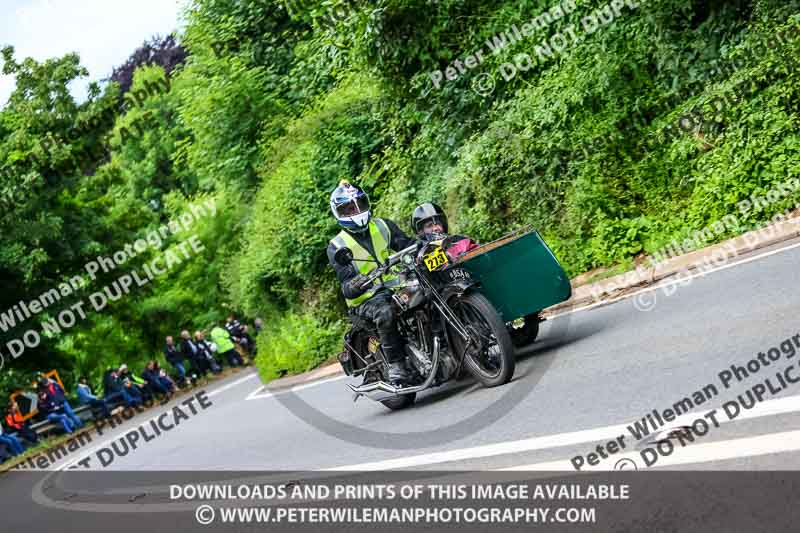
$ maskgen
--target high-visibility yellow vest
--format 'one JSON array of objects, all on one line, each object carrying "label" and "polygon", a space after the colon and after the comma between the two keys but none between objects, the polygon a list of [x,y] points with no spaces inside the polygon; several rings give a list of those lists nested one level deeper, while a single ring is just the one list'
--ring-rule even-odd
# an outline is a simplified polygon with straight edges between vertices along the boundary
[{"label": "high-visibility yellow vest", "polygon": [[210,336],[213,343],[217,344],[218,353],[224,353],[232,349],[235,349],[234,343],[230,339],[230,335],[227,331],[217,325],[210,331]]},{"label": "high-visibility yellow vest", "polygon": [[[367,275],[379,266],[375,261],[375,257],[348,233],[342,230],[331,242],[337,250],[346,246],[352,251],[355,265],[360,274]],[[382,263],[386,261],[391,254],[389,247],[391,240],[391,235],[387,224],[382,219],[374,218],[368,223],[368,229],[375,254]],[[345,300],[349,307],[356,307],[373,296],[380,287],[373,287],[359,297]],[[388,274],[381,277],[384,283],[397,279],[396,275]]]}]

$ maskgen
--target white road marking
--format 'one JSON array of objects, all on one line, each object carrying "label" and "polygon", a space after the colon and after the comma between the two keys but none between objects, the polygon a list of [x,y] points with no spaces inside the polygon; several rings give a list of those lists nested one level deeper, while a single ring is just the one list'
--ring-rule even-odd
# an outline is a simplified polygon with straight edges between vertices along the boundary
[{"label": "white road marking", "polygon": [[796,243],[788,246],[760,254],[728,264],[719,267],[713,268],[687,276],[677,280],[667,280],[631,293],[622,295],[608,300],[604,300],[597,302],[575,309],[570,310],[547,317],[548,321],[559,317],[592,309],[599,306],[608,305],[616,302],[634,297],[641,294],[664,288],[681,283],[685,283],[693,278],[701,277],[733,267],[738,266],[766,257],[800,247],[800,243]]},{"label": "white road marking", "polygon": [[[622,434],[627,436],[626,442],[630,442],[632,437],[627,428],[630,423],[620,424],[584,430],[466,448],[367,463],[329,468],[324,471],[372,471],[410,468],[428,465],[503,455],[562,447],[585,443],[593,443],[611,440]],[[800,395],[765,401],[748,410],[739,414],[735,421],[800,411]],[[681,416],[664,428],[688,425],[702,415],[711,411],[714,407],[689,413]],[[720,407],[716,407],[718,423],[722,424],[730,422]],[[567,460],[554,462],[559,464],[561,470],[572,469],[571,463]],[[614,461],[609,466],[613,467]]]},{"label": "white road marking", "polygon": [[245,401],[267,398],[273,397],[273,393],[269,391],[265,391],[266,386],[262,385],[257,388],[250,393],[245,399]]},{"label": "white road marking", "polygon": [[269,390],[268,385],[262,385],[249,394],[244,400],[253,400],[269,398],[290,392],[294,392],[341,380],[348,378],[349,377],[345,375],[335,377],[311,382],[295,386],[289,389],[279,390]]},{"label": "white road marking", "polygon": [[210,396],[214,396],[239,385],[240,384],[253,378],[258,377],[258,372],[254,372],[250,374],[232,382],[224,386],[214,390],[207,395]]},{"label": "white road marking", "polygon": [[[719,461],[779,453],[792,452],[800,450],[800,431],[790,431],[721,441],[702,443],[702,437],[695,437],[695,443],[683,447],[675,438],[671,442],[675,448],[665,456],[659,455],[651,467],[647,467],[639,451],[615,455],[597,465],[584,467],[579,471],[605,471],[614,470],[614,465],[622,459],[628,459],[635,462],[639,470]],[[575,471],[568,459],[522,465],[501,469],[503,471]]]},{"label": "white road marking", "polygon": [[300,385],[293,387],[290,391],[294,392],[308,388],[314,387],[320,385],[345,379],[349,377],[346,375],[342,375],[340,376],[334,377],[322,380]]}]

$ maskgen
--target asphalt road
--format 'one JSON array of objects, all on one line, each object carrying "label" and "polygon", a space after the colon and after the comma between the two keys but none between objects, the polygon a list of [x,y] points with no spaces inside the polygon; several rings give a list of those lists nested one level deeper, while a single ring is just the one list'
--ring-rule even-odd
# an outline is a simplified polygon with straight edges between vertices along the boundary
[{"label": "asphalt road", "polygon": [[[797,309],[800,301],[800,248],[788,242],[761,257],[693,279],[690,283],[654,290],[607,305],[572,312],[543,323],[539,339],[519,355],[514,382],[502,388],[484,389],[467,379],[419,396],[415,407],[395,413],[365,398],[354,403],[342,377],[283,391],[266,391],[254,374],[240,374],[207,390],[211,405],[156,438],[113,460],[107,470],[183,470],[456,469],[573,469],[570,460],[581,454],[586,469],[590,451],[622,435],[626,448],[596,463],[597,468],[646,468],[641,449],[654,445],[652,437],[636,440],[626,426],[656,409],[661,412],[712,383],[719,390],[696,407],[690,423],[715,408],[719,427],[709,421],[709,430],[700,436],[703,424],[698,424],[694,442],[673,438],[674,452],[659,458],[652,468],[697,469],[796,469],[800,462],[800,385],[788,383],[777,395],[767,391],[759,404],[730,422],[720,406],[770,377],[774,389],[781,386],[775,373],[800,362],[800,351],[793,359],[785,356],[725,389],[718,374],[734,364],[741,365],[800,332]],[[111,443],[125,432],[154,416],[148,411],[117,431],[109,432],[55,465],[61,469]],[[800,378],[800,368],[785,375]],[[166,405],[154,414],[171,411]]]}]

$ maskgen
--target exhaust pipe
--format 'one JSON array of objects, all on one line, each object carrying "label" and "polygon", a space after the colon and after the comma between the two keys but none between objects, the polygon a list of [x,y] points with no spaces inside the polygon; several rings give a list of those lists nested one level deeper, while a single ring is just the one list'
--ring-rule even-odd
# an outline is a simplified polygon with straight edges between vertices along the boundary
[{"label": "exhaust pipe", "polygon": [[397,387],[383,381],[375,382],[358,386],[348,384],[348,386],[355,395],[354,402],[363,395],[373,400],[379,402],[400,395],[415,393],[429,388],[435,379],[438,368],[440,347],[440,341],[438,336],[434,338],[431,370],[424,382],[420,385],[408,387]]}]

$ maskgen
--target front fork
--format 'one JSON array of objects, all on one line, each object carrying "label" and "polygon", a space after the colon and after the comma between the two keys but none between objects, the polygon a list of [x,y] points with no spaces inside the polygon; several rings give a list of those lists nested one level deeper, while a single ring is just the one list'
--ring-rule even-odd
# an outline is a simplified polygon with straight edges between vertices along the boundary
[{"label": "front fork", "polygon": [[425,274],[420,271],[419,267],[415,267],[417,271],[417,276],[432,302],[433,305],[444,319],[468,345],[471,341],[471,337],[466,328],[447,303],[430,282]]}]

